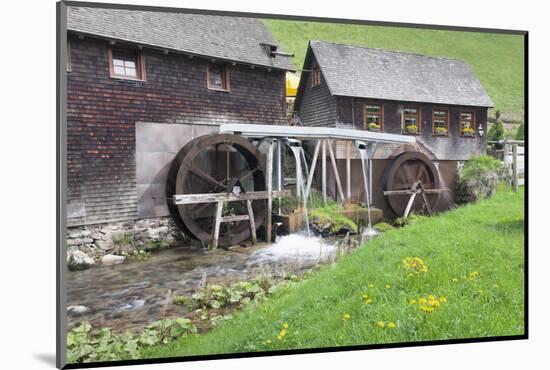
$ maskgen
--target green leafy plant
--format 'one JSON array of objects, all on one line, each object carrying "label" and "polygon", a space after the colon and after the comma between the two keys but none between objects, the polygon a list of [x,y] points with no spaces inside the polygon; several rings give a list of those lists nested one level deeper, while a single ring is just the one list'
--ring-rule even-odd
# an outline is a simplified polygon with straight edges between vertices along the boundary
[{"label": "green leafy plant", "polygon": [[515,140],[524,140],[525,132],[524,123],[521,123],[517,129],[516,133],[515,134]]},{"label": "green leafy plant", "polygon": [[372,122],[368,124],[368,129],[371,131],[380,131],[381,126],[379,125],[381,124],[372,123]]},{"label": "green leafy plant", "polygon": [[483,155],[472,158],[465,163],[457,178],[455,188],[455,199],[457,203],[463,203],[472,202],[492,195],[495,193],[498,183],[505,178],[505,169],[503,163],[492,157]]},{"label": "green leafy plant", "polygon": [[447,135],[448,133],[448,132],[447,128],[443,127],[436,127],[435,130],[435,134],[440,135]]},{"label": "green leafy plant", "polygon": [[474,132],[475,132],[473,128],[469,127],[466,127],[462,129],[461,134],[464,136],[474,136]]},{"label": "green leafy plant", "polygon": [[137,335],[127,332],[120,334],[115,333],[111,328],[94,328],[87,322],[82,323],[81,325],[69,331],[67,335],[67,361],[70,363],[76,363],[119,360],[128,359],[138,359],[141,348],[162,343],[165,344],[186,335],[196,333],[197,329],[190,319],[182,318],[159,320],[147,325],[141,333]]},{"label": "green leafy plant", "polygon": [[405,127],[405,131],[408,133],[417,133],[417,126],[415,125],[408,125]]}]

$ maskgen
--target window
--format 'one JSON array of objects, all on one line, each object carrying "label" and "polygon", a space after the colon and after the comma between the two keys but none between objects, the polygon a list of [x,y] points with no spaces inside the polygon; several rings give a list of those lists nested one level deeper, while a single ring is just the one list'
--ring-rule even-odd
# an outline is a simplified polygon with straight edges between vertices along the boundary
[{"label": "window", "polygon": [[142,54],[139,50],[128,49],[124,48],[109,48],[110,70],[110,78],[117,78],[137,80],[145,80],[144,71],[144,66]]},{"label": "window", "polygon": [[364,125],[366,129],[373,131],[378,131],[382,130],[383,124],[383,109],[382,105],[371,104],[367,104],[365,107],[365,120]]},{"label": "window", "polygon": [[70,41],[67,41],[67,45],[66,66],[66,70],[67,72],[71,72],[72,71],[71,52],[71,46]]},{"label": "window", "polygon": [[448,110],[440,109],[434,109],[432,117],[432,126],[433,130],[432,132],[434,135],[447,136],[449,128],[449,114]]},{"label": "window", "polygon": [[404,107],[402,111],[402,121],[403,129],[405,133],[416,134],[420,132],[419,109],[415,107]]},{"label": "window", "polygon": [[207,85],[209,89],[216,90],[225,91],[229,91],[229,74],[227,69],[225,65],[216,63],[209,63],[207,66]]},{"label": "window", "polygon": [[312,86],[316,86],[320,85],[321,81],[321,73],[319,67],[315,67],[313,70],[312,75]]},{"label": "window", "polygon": [[475,127],[475,114],[472,112],[461,112],[460,115],[460,131],[462,136],[474,137]]}]

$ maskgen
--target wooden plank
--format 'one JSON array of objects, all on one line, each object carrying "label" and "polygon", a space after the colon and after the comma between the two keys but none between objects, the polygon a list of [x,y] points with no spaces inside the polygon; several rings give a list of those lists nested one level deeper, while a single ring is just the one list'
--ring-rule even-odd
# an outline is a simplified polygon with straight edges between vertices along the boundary
[{"label": "wooden plank", "polygon": [[405,211],[403,217],[407,217],[410,211],[414,201],[417,193],[413,193],[410,198]]},{"label": "wooden plank", "polygon": [[321,160],[322,168],[322,174],[321,178],[322,186],[322,192],[323,204],[326,205],[327,201],[326,177],[326,140],[322,140],[322,156]]},{"label": "wooden plank", "polygon": [[245,221],[249,220],[249,216],[248,214],[246,215],[237,215],[225,216],[221,218],[221,222],[224,223],[230,222]]},{"label": "wooden plank", "polygon": [[336,159],[335,159],[331,143],[329,140],[327,143],[329,149],[329,153],[331,160],[332,165],[335,179],[336,181],[337,187],[340,197],[341,202],[345,202],[345,199],[341,183],[340,178],[337,167]]},{"label": "wooden plank", "polygon": [[[174,195],[173,201],[175,205],[180,205],[200,203],[212,203],[220,201],[244,201],[248,199],[252,200],[267,199],[269,195],[268,195],[267,191],[253,191],[236,195],[232,193],[216,193],[194,194],[178,194]],[[285,197],[290,195],[289,190],[283,190],[281,191],[272,191],[272,197]]]},{"label": "wooden plank", "polygon": [[217,208],[216,212],[215,225],[212,238],[212,249],[216,249],[218,245],[219,233],[220,229],[220,225],[222,221],[222,214],[224,202],[225,201],[221,200],[217,202]]},{"label": "wooden plank", "polygon": [[[413,190],[407,189],[409,190],[402,190],[384,191],[383,194],[386,195],[396,195],[411,194],[415,192],[422,192],[420,191]],[[426,189],[422,191],[429,194],[432,193],[436,193],[449,192],[452,190],[448,189]]]},{"label": "wooden plank", "polygon": [[255,222],[254,217],[252,205],[252,200],[248,199],[246,202],[247,206],[249,222],[250,223],[251,235],[252,243],[255,244],[257,243],[256,230]]},{"label": "wooden plank", "polygon": [[[273,153],[274,149],[275,141],[272,141],[269,145],[267,156],[266,171],[266,185],[268,196],[267,201],[266,238],[266,242],[271,242],[272,230],[272,205],[273,171]],[[251,223],[255,222],[252,218]],[[254,229],[254,235],[255,233],[255,227]]]},{"label": "wooden plank", "polygon": [[312,160],[311,167],[307,181],[306,192],[306,197],[307,199],[311,190],[312,182],[314,174],[316,168],[316,164],[321,144],[321,140],[318,140],[316,144],[313,157]]}]

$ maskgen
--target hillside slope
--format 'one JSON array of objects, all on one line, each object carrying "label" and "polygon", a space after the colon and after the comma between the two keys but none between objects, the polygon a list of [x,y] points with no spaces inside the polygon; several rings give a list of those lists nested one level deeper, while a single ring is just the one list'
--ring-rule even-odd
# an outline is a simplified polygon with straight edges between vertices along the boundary
[{"label": "hillside slope", "polygon": [[320,40],[394,50],[413,52],[428,55],[461,59],[468,63],[496,105],[489,115],[494,116],[494,110],[500,110],[504,121],[522,121],[524,106],[524,53],[523,36],[467,32],[432,30],[360,25],[355,25],[275,20],[263,20],[269,29],[285,51],[295,54],[294,63],[297,69],[301,69],[309,40]]}]

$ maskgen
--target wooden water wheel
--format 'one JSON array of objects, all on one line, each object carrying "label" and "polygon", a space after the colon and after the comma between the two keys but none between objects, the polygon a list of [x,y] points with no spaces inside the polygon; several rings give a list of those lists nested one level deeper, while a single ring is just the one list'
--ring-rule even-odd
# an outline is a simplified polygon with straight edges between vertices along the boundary
[{"label": "wooden water wheel", "polygon": [[[249,192],[265,190],[264,165],[263,157],[253,144],[241,136],[228,134],[215,134],[198,137],[192,140],[179,151],[172,162],[167,176],[166,193],[170,214],[179,228],[187,234],[205,243],[210,243],[213,237],[217,210],[217,204],[212,202],[180,205],[175,205],[173,201],[175,195],[219,193],[243,194]],[[246,202],[225,202],[223,209],[223,215],[235,215],[235,221],[222,223],[220,227],[217,245],[224,246],[235,245],[251,236],[250,222],[244,217],[249,211]],[[265,200],[253,200],[251,203],[255,228],[259,226],[264,222],[266,205]]]},{"label": "wooden water wheel", "polygon": [[391,208],[398,216],[407,216],[411,212],[421,213],[426,212],[431,214],[437,203],[440,193],[446,189],[440,189],[438,172],[433,162],[424,154],[417,152],[405,152],[394,159],[392,163],[385,172],[385,189],[384,193]]}]

